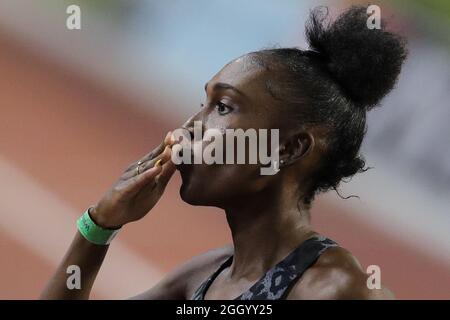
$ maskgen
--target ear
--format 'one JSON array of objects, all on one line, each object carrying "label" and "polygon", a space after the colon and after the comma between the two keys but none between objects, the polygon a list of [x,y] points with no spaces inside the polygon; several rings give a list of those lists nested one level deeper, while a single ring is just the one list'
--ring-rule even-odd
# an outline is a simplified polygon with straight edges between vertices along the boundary
[{"label": "ear", "polygon": [[282,143],[279,150],[280,167],[288,166],[293,164],[308,154],[314,147],[315,143],[314,138],[312,134],[308,132],[301,132],[291,136]]}]

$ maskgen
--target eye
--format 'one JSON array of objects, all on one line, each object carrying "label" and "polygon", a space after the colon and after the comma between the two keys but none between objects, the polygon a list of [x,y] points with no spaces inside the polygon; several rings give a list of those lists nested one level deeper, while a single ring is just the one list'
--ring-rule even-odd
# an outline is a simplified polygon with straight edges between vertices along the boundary
[{"label": "eye", "polygon": [[221,115],[225,115],[229,113],[233,110],[230,106],[227,105],[222,102],[219,101],[216,105],[216,108],[219,114]]}]

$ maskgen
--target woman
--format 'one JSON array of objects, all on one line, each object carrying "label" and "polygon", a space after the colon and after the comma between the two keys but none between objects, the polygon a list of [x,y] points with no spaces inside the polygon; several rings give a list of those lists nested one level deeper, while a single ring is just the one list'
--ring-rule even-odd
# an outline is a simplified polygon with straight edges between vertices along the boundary
[{"label": "woman", "polygon": [[[366,8],[352,7],[330,24],[320,10],[313,11],[306,29],[310,50],[288,48],[264,50],[247,54],[229,63],[207,83],[205,105],[183,127],[192,131],[194,121],[201,121],[204,130],[217,129],[280,128],[279,171],[276,175],[261,175],[257,164],[174,165],[171,159],[171,149],[175,142],[169,133],[162,144],[141,160],[131,165],[100,201],[78,220],[78,232],[61,264],[41,296],[46,299],[62,298],[81,299],[88,298],[96,276],[108,249],[108,245],[117,229],[146,215],[157,202],[174,171],[178,169],[182,177],[181,198],[192,205],[216,206],[224,210],[232,235],[233,245],[213,250],[192,259],[170,273],[154,287],[134,298],[143,299],[358,299],[391,298],[391,293],[386,289],[368,289],[367,275],[352,254],[311,229],[309,213],[315,194],[338,187],[341,180],[364,170],[364,160],[359,155],[359,149],[366,130],[366,112],[374,107],[393,88],[407,52],[401,38],[383,29],[368,29]],[[66,270],[69,265],[78,265],[82,271],[81,290],[69,290],[66,285],[67,277]]]}]

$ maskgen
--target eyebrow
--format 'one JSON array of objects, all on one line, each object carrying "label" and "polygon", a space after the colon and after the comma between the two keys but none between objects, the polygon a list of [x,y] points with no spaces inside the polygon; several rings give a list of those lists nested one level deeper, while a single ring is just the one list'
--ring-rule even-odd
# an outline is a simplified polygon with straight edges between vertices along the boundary
[{"label": "eyebrow", "polygon": [[[245,94],[241,92],[241,91],[234,87],[229,84],[220,82],[218,82],[213,85],[213,89],[231,90],[235,92],[244,97],[245,97]],[[206,83],[205,86],[205,91],[207,91],[208,85],[210,83]]]}]

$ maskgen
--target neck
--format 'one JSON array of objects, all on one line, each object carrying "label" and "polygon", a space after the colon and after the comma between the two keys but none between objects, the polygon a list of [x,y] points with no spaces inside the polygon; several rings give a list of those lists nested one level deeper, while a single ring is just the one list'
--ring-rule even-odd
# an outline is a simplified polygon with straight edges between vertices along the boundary
[{"label": "neck", "polygon": [[227,220],[231,230],[234,247],[234,253],[233,262],[230,269],[230,276],[237,278],[245,277],[256,279],[282,259],[299,245],[303,241],[313,235],[309,221],[309,210],[298,206],[296,193],[291,194],[285,190],[274,197],[272,192],[263,195],[258,193],[251,199],[247,198],[235,207],[226,209]]}]

